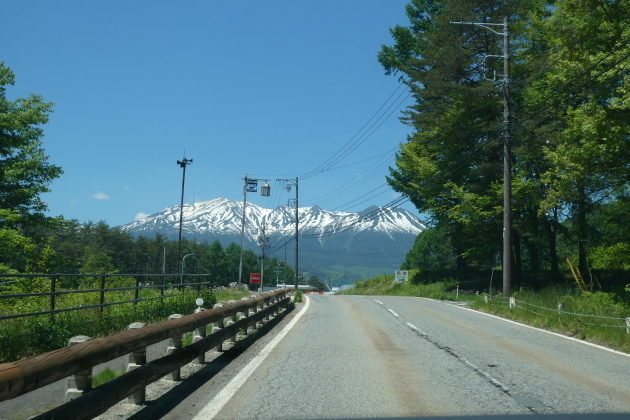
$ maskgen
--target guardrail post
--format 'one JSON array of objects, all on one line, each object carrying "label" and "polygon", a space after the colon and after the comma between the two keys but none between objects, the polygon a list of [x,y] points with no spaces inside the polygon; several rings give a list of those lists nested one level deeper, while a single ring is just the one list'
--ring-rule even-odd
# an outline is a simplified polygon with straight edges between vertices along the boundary
[{"label": "guardrail post", "polygon": [[[168,338],[168,347],[166,347],[166,354],[167,356],[182,348],[182,337],[177,338]],[[172,381],[179,381],[181,376],[181,368],[177,368],[177,369],[165,375],[163,379],[169,379]],[[178,319],[184,316],[179,314],[172,314],[174,315],[169,315],[168,319],[169,321],[173,319]]]},{"label": "guardrail post", "polygon": [[515,297],[510,297],[509,300],[509,307],[512,308],[516,306],[516,301]]},{"label": "guardrail post", "polygon": [[[138,368],[146,363],[146,347],[133,352],[129,353],[129,362],[127,368],[127,372],[131,371]],[[146,388],[143,388],[128,397],[127,398],[127,403],[141,405],[145,403],[146,395]],[[146,326],[146,324],[141,322],[135,322],[128,326],[127,330],[137,329]]]},{"label": "guardrail post", "polygon": [[[226,318],[226,320],[227,320],[225,324],[227,326],[229,326],[233,324],[237,321],[237,314],[235,313]],[[231,336],[231,341],[235,343],[237,338],[236,333],[232,338]],[[231,304],[236,302],[235,300],[232,300],[228,301],[228,304]]]},{"label": "guardrail post", "polygon": [[[223,320],[219,320],[212,323],[212,334],[222,329],[223,325]],[[222,343],[219,343],[215,348],[216,351],[221,352],[222,350]],[[223,304],[218,303],[213,306],[213,309],[219,308],[223,307]]]},{"label": "guardrail post", "polygon": [[[81,396],[92,389],[92,368],[89,368],[68,377],[66,383],[65,398],[65,402],[75,399]],[[91,337],[82,335],[70,338],[68,342],[68,347],[71,347],[77,344],[85,342],[91,339]]]},{"label": "guardrail post", "polygon": [[[192,342],[194,343],[201,340],[206,337],[206,325],[196,328],[193,332],[193,338]],[[205,363],[205,354],[203,354],[196,358],[197,364],[201,364]],[[198,308],[194,310],[196,314],[197,313],[206,310],[203,308]]]}]

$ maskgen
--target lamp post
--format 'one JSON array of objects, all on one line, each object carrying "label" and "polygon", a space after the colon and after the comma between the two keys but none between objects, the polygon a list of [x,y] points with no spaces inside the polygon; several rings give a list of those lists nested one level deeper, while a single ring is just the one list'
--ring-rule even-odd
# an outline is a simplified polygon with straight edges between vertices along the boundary
[{"label": "lamp post", "polygon": [[269,179],[262,179],[248,178],[249,173],[245,173],[244,182],[243,192],[244,196],[243,207],[242,222],[241,237],[240,254],[239,271],[238,286],[240,287],[242,283],[243,253],[244,239],[244,235],[246,215],[247,192],[257,192],[258,181],[266,181],[261,187],[261,196],[270,196],[270,187],[268,183]]},{"label": "lamp post", "polygon": [[181,273],[180,284],[183,284],[183,280],[184,268],[185,267],[184,264],[185,258],[189,256],[196,255],[195,253],[188,253],[190,254],[186,254],[182,259],[181,269]]},{"label": "lamp post", "polygon": [[[177,164],[183,169],[182,186],[180,209],[179,233],[178,238],[178,262],[181,257],[181,248],[182,230],[183,214],[183,210],[184,192],[185,180],[186,166],[192,163],[194,159],[187,159],[184,157],[181,162],[178,159]],[[183,275],[182,278],[183,280]]]}]

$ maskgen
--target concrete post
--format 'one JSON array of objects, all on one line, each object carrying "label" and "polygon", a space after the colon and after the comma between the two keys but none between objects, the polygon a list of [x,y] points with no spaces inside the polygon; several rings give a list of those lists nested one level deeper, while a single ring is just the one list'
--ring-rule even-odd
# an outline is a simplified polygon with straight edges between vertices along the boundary
[{"label": "concrete post", "polygon": [[509,307],[512,308],[516,306],[516,302],[515,297],[510,297],[509,300]]},{"label": "concrete post", "polygon": [[[92,368],[89,368],[68,377],[67,379],[65,393],[65,402],[75,399],[81,396],[92,389]],[[81,335],[70,338],[68,342],[68,347],[74,346],[74,345],[85,342],[91,339],[91,337]]]},{"label": "concrete post", "polygon": [[[219,320],[212,323],[212,334],[218,331],[223,328],[223,320]],[[222,350],[222,343],[221,343],[216,346],[215,350],[219,352],[223,351]],[[213,306],[213,309],[217,308],[221,308],[223,305],[219,303],[218,303]]]},{"label": "concrete post", "polygon": [[563,302],[559,302],[558,304],[557,311],[560,312],[564,312],[564,304]]},{"label": "concrete post", "polygon": [[[177,338],[168,338],[168,345],[166,351],[166,355],[169,355],[182,348],[182,337]],[[178,381],[181,379],[181,369],[179,366],[177,369],[169,373],[162,378],[164,379]],[[173,314],[168,317],[169,321],[174,319],[178,319],[184,316],[180,314]]]},{"label": "concrete post", "polygon": [[[129,362],[127,368],[127,372],[129,372],[145,364],[146,364],[146,348],[143,348],[136,351],[129,353]],[[143,388],[126,398],[126,403],[132,404],[141,405],[145,403],[146,395],[146,388]],[[130,330],[144,327],[147,324],[140,322],[135,322],[128,326],[127,330]]]},{"label": "concrete post", "polygon": [[[238,315],[234,314],[226,318],[226,324],[225,322],[226,327],[234,324],[237,320],[237,316]],[[236,333],[231,339],[232,342],[236,342]],[[237,301],[233,300],[229,300],[231,301],[228,301],[228,304],[234,303]]]},{"label": "concrete post", "polygon": [[[201,340],[206,337],[206,325],[203,325],[193,331],[193,340],[192,342],[194,343]],[[196,358],[197,364],[201,364],[205,363],[205,354],[203,354]],[[194,313],[202,312],[200,311],[206,310],[203,308],[197,308]]]},{"label": "concrete post", "polygon": [[626,330],[627,334],[630,334],[630,317],[627,317],[626,320]]}]

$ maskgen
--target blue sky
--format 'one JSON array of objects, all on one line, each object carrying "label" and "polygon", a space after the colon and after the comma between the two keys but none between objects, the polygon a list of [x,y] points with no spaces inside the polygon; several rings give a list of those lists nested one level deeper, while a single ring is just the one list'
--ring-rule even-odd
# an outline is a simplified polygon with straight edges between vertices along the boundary
[{"label": "blue sky", "polygon": [[[4,0],[0,6],[3,35],[0,39],[0,59],[16,73],[16,84],[6,91],[10,100],[36,92],[55,104],[55,110],[45,128],[44,146],[50,162],[62,167],[64,174],[50,185],[52,192],[43,195],[51,214],[83,222],[104,220],[113,227],[179,204],[183,171],[175,162],[185,156],[194,161],[186,170],[185,203],[194,203],[220,197],[242,201],[243,175],[271,179],[272,197],[266,198],[250,193],[247,200],[266,208],[284,204],[295,195],[281,188],[275,178],[299,178],[299,207],[318,205],[326,210],[355,211],[391,202],[398,195],[384,185],[388,167],[394,164],[394,152],[411,131],[397,119],[412,100],[394,76],[386,76],[375,57],[382,44],[392,44],[389,27],[408,24],[403,9],[408,0],[230,1],[38,1]],[[312,176],[315,169],[328,169]]]}]

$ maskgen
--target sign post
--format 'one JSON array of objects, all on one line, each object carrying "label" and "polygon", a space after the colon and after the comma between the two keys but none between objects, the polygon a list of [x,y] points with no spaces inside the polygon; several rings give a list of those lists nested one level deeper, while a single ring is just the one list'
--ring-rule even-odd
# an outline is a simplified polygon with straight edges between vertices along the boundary
[{"label": "sign post", "polygon": [[395,272],[395,281],[398,282],[406,282],[408,279],[408,271],[404,270],[399,270]]}]

